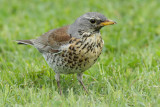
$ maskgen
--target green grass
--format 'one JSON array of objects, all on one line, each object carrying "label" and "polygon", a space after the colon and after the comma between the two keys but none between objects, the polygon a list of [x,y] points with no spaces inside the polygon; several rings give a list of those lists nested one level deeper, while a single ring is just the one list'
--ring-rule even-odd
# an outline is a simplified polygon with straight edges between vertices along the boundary
[{"label": "green grass", "polygon": [[[47,0],[0,0],[0,107],[5,106],[24,106],[29,107],[50,106],[73,107],[77,106],[96,107],[112,107],[116,106],[121,107],[129,106],[144,107],[156,107],[160,106],[160,0],[84,0],[80,1],[68,0],[53,0],[55,1]],[[16,44],[13,40],[37,38],[37,37],[51,29],[73,23],[76,18],[85,13],[92,11],[96,11],[102,13],[110,19],[114,20],[119,24],[112,26],[107,26],[101,30],[105,44],[102,54],[96,64],[84,73],[84,78],[83,80],[89,91],[87,96],[78,82],[75,75],[61,75],[61,85],[63,90],[63,94],[61,97],[58,93],[56,82],[54,78],[55,73],[52,70],[47,64],[40,53],[36,49],[31,46],[22,46]]]}]

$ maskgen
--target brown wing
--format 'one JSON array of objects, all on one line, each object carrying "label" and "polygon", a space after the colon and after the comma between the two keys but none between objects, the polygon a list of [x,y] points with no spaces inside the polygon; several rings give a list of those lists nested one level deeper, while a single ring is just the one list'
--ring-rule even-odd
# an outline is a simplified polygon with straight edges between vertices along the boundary
[{"label": "brown wing", "polygon": [[52,31],[48,38],[48,41],[49,45],[54,47],[56,45],[62,43],[64,43],[70,40],[71,36],[70,38],[70,35],[67,34],[68,26],[67,26],[60,28],[56,30],[53,32]]},{"label": "brown wing", "polygon": [[38,38],[37,39],[33,39],[32,41],[35,47],[41,52],[54,52],[54,53],[58,52],[59,48],[63,45],[69,43],[67,42],[71,39],[70,35],[67,34],[67,31],[69,26],[66,26],[56,29],[51,30],[44,34]]}]

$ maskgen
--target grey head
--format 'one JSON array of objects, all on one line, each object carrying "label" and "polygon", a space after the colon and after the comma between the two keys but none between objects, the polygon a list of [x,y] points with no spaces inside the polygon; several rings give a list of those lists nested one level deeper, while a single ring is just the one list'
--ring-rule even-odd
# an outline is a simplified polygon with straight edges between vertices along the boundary
[{"label": "grey head", "polygon": [[107,25],[115,24],[117,22],[111,21],[113,20],[108,20],[107,17],[106,18],[103,14],[95,12],[89,12],[85,14],[76,19],[76,20],[73,24],[69,26],[68,33],[72,36],[77,38],[81,38],[83,36],[79,33],[81,32],[85,32],[90,33],[99,32],[101,28]]}]

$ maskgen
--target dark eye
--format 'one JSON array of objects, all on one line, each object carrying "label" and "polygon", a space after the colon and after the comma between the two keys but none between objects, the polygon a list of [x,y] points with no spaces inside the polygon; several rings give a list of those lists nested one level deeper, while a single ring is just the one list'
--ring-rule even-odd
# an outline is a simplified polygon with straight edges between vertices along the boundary
[{"label": "dark eye", "polygon": [[96,21],[95,19],[90,19],[90,21],[93,25]]}]

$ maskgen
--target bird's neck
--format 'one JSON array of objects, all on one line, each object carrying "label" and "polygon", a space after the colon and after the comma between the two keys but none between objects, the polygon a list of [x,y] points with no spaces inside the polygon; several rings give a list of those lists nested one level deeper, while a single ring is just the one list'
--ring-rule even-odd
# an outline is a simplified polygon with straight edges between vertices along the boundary
[{"label": "bird's neck", "polygon": [[75,27],[74,25],[70,25],[69,29],[68,30],[68,34],[73,37],[78,38],[88,37],[92,35],[100,32],[99,30],[86,29]]}]

